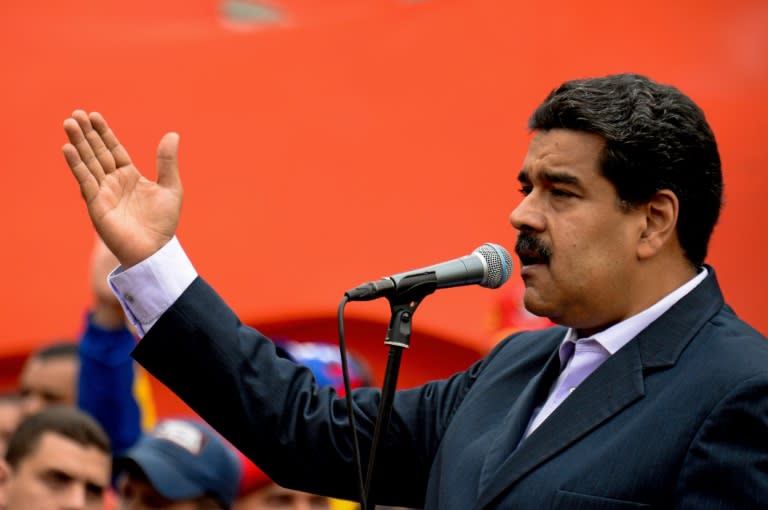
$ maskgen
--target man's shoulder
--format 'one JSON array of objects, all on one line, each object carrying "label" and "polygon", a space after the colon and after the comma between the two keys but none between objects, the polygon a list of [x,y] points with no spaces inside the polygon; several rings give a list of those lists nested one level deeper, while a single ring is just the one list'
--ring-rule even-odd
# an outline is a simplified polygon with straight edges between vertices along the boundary
[{"label": "man's shoulder", "polygon": [[713,356],[721,358],[723,362],[731,360],[733,365],[748,369],[753,368],[768,373],[768,339],[748,323],[739,318],[727,304],[719,313],[712,317],[702,329],[698,336],[704,344],[705,349]]},{"label": "man's shoulder", "polygon": [[715,333],[721,336],[739,337],[744,339],[759,340],[768,346],[765,341],[768,340],[765,335],[756,330],[752,325],[741,319],[729,305],[725,304],[722,308],[709,322],[709,326],[713,328]]}]

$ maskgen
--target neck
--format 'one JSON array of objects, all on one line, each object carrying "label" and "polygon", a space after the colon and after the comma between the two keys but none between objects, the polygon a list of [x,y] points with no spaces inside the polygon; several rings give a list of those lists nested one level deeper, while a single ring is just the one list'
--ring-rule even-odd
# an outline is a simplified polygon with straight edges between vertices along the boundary
[{"label": "neck", "polygon": [[667,265],[649,264],[637,273],[636,277],[625,286],[629,289],[634,289],[624,311],[613,320],[599,325],[574,328],[579,338],[589,337],[642,312],[657,303],[696,276],[699,269],[686,260],[679,263]]}]

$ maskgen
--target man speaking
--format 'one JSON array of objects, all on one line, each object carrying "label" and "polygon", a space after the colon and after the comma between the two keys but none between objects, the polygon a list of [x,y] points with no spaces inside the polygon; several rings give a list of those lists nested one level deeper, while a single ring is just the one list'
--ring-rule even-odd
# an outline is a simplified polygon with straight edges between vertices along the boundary
[{"label": "man speaking", "polygon": [[[517,176],[523,198],[511,214],[528,311],[549,318],[559,326],[504,338],[487,356],[453,377],[395,394],[389,431],[382,439],[373,496],[377,503],[436,509],[749,509],[763,507],[768,497],[768,342],[725,303],[713,267],[705,263],[708,243],[721,209],[723,184],[717,144],[701,109],[679,90],[638,75],[624,74],[566,82],[551,92],[529,119],[534,134]],[[346,499],[358,498],[353,448],[344,401],[328,390],[318,390],[309,371],[277,356],[271,340],[243,325],[194,269],[175,237],[182,196],[177,160],[179,136],[169,132],[158,145],[158,182],[144,179],[101,115],[77,111],[63,124],[69,141],[62,150],[80,188],[95,228],[122,265],[109,280],[143,336],[133,356],[282,485]],[[369,452],[380,398],[377,389],[356,389],[353,408],[362,453]]]}]

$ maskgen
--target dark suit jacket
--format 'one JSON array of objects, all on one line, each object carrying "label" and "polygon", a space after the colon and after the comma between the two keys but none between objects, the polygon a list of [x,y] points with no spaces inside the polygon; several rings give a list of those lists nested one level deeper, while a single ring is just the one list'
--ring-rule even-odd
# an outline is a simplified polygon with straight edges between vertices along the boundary
[{"label": "dark suit jacket", "polygon": [[[560,327],[517,334],[505,339],[486,357],[456,376],[396,394],[388,436],[382,440],[377,461],[376,492],[379,502],[434,509],[622,509],[659,508],[685,510],[768,508],[768,343],[725,304],[712,269],[707,279],[590,375],[534,433],[518,444],[535,404],[540,404],[557,373],[556,349],[566,330]],[[281,484],[349,499],[357,499],[357,481],[345,403],[329,389],[316,390],[310,372],[276,356],[272,344],[257,332],[243,325],[205,282],[198,278],[137,346],[133,356]],[[354,409],[363,454],[369,451],[379,396],[376,389],[354,391]]]}]

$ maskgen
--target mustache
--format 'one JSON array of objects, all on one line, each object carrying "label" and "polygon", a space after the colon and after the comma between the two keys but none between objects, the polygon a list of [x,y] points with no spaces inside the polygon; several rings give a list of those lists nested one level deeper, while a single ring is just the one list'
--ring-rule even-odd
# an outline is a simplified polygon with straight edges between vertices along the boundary
[{"label": "mustache", "polygon": [[525,260],[536,259],[542,262],[548,262],[552,255],[551,249],[536,237],[525,233],[519,233],[515,247],[515,251],[520,258]]}]

